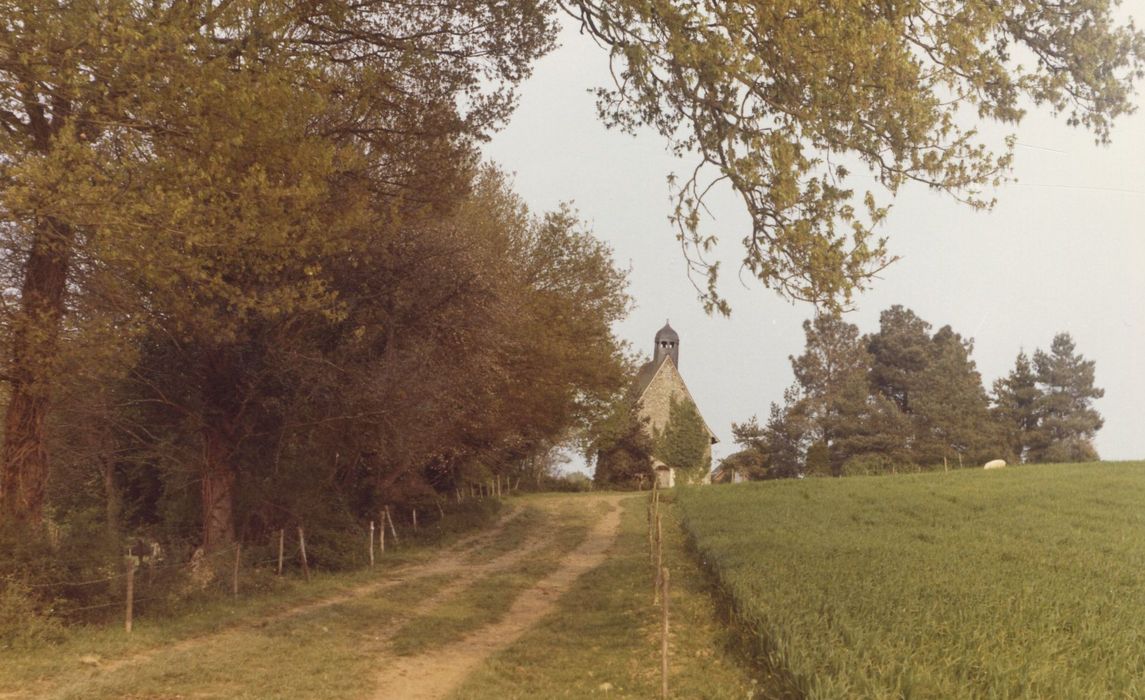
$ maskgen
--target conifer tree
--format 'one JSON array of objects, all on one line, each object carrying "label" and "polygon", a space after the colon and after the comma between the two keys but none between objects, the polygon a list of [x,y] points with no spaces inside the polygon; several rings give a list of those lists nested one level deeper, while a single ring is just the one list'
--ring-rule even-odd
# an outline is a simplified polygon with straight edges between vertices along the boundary
[{"label": "conifer tree", "polygon": [[852,455],[848,438],[862,432],[868,406],[868,380],[871,358],[860,338],[859,329],[836,314],[819,314],[813,321],[804,321],[805,349],[802,355],[790,358],[795,376],[801,414],[805,417],[815,451],[816,465],[812,469],[812,452],[807,455],[808,470],[839,475],[843,465]]},{"label": "conifer tree", "polygon": [[922,372],[930,362],[931,356],[930,324],[917,316],[913,311],[900,305],[895,305],[880,313],[879,331],[867,337],[867,346],[872,358],[870,377],[872,389],[894,402],[904,414],[913,413],[913,395]]},{"label": "conifer tree", "polygon": [[1038,425],[1038,409],[1042,395],[1037,385],[1037,377],[1029,357],[1023,352],[1019,352],[1014,367],[1007,376],[996,380],[993,386],[993,413],[1010,454],[1009,459],[1016,462],[1026,462],[1037,439]]},{"label": "conifer tree", "polygon": [[970,358],[973,348],[973,341],[965,340],[948,326],[944,326],[932,337],[929,361],[916,378],[912,415],[915,425],[915,439],[912,449],[917,463],[924,465],[947,464],[955,459],[960,467],[968,462],[979,463],[997,450],[998,436],[989,413],[988,399],[974,361]]},{"label": "conifer tree", "polygon": [[868,337],[867,345],[872,355],[871,384],[873,391],[894,403],[906,420],[883,422],[888,426],[897,425],[908,432],[893,442],[909,447],[912,461],[924,466],[946,463],[952,458],[965,466],[967,457],[973,462],[991,453],[998,441],[994,424],[989,415],[989,404],[979,373],[970,357],[973,345],[947,326],[930,336],[930,325],[909,309],[896,305],[880,314],[880,331]]},{"label": "conifer tree", "polygon": [[1040,395],[1037,401],[1038,426],[1036,442],[1030,451],[1030,461],[1039,462],[1087,461],[1099,459],[1092,442],[1097,432],[1103,425],[1103,418],[1091,403],[1104,395],[1104,390],[1095,386],[1095,362],[1077,353],[1075,344],[1069,333],[1062,332],[1054,337],[1049,353],[1037,350],[1033,359]]},{"label": "conifer tree", "polygon": [[786,405],[782,407],[774,402],[770,405],[768,419],[764,427],[763,438],[769,459],[769,475],[775,478],[792,478],[803,474],[805,457],[808,448],[807,441],[808,428],[806,418],[789,390],[785,393]]}]

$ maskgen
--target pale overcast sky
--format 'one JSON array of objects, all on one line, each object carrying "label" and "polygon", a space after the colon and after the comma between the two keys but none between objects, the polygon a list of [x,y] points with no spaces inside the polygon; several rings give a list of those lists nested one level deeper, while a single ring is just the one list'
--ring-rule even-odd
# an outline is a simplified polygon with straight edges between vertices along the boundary
[{"label": "pale overcast sky", "polygon": [[[1112,146],[1097,147],[1088,132],[1070,128],[1043,112],[1031,112],[1019,127],[1014,182],[997,189],[998,204],[991,213],[977,212],[919,186],[902,190],[881,232],[889,236],[891,253],[902,256],[858,302],[848,319],[864,332],[876,331],[879,312],[896,303],[906,306],[937,328],[947,324],[975,341],[974,356],[987,388],[1012,368],[1018,350],[1047,349],[1056,332],[1070,331],[1082,355],[1096,361],[1096,383],[1107,392],[1095,405],[1106,419],[1096,443],[1102,459],[1145,459],[1145,427],[1141,418],[1145,392],[1145,238],[1145,113],[1123,118],[1115,125]],[[650,355],[653,336],[668,318],[681,337],[680,369],[706,420],[719,437],[715,460],[733,452],[730,425],[757,415],[762,419],[793,379],[788,356],[803,350],[802,322],[813,315],[812,306],[787,302],[737,272],[740,241],[749,219],[730,193],[713,200],[711,230],[722,233],[722,290],[733,305],[732,317],[706,316],[686,275],[685,265],[668,220],[670,206],[666,175],[687,170],[666,153],[664,142],[652,132],[634,137],[605,129],[597,119],[591,89],[608,81],[607,54],[585,38],[566,30],[561,48],[542,60],[522,92],[520,106],[510,124],[485,149],[486,156],[514,175],[515,189],[537,213],[571,200],[598,236],[612,244],[618,264],[631,267],[631,292],[638,306],[616,332]],[[1145,21],[1145,0],[1124,2],[1122,12]]]}]

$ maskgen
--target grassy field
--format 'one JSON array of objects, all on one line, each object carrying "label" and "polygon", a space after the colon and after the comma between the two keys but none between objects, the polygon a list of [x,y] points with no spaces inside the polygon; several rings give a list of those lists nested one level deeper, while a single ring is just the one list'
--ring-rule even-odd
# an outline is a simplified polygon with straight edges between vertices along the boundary
[{"label": "grassy field", "polygon": [[714,574],[750,653],[769,674],[767,695],[782,697],[993,697],[1145,697],[1145,463],[1099,464],[1038,466],[903,476],[773,482],[687,490],[678,496],[685,525],[701,560]]}]

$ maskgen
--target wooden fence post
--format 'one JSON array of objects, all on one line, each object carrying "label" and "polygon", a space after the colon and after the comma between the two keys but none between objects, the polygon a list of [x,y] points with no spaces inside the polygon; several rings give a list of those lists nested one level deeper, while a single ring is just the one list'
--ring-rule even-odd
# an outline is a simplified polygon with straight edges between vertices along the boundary
[{"label": "wooden fence post", "polygon": [[280,528],[278,544],[278,554],[277,575],[281,576],[283,571],[284,547],[284,528]]},{"label": "wooden fence post", "polygon": [[661,572],[663,571],[662,523],[661,516],[657,513],[656,518],[655,529],[656,533],[655,538],[655,555],[656,577],[654,584],[654,603],[658,600],[661,594],[662,582]]},{"label": "wooden fence post", "polygon": [[668,699],[669,642],[669,571],[666,567],[660,570],[662,606],[661,645],[661,699]]},{"label": "wooden fence post", "polygon": [[135,559],[129,555],[126,559],[127,568],[126,577],[126,597],[125,620],[125,629],[126,633],[131,634],[133,627],[134,582],[135,564]]},{"label": "wooden fence post", "polygon": [[373,567],[375,563],[374,554],[374,534],[375,528],[374,521],[371,519],[369,526],[369,563],[370,567]]},{"label": "wooden fence post", "polygon": [[384,513],[390,528],[391,534],[393,537],[395,546],[400,546],[400,541],[387,504],[384,508]]},{"label": "wooden fence post", "polygon": [[299,542],[300,548],[301,560],[306,581],[309,582],[310,576],[305,545],[304,532],[302,526],[298,526]]},{"label": "wooden fence post", "polygon": [[650,563],[655,561],[655,537],[654,535],[655,529],[654,525],[655,519],[651,504],[650,503],[648,511],[648,536],[649,558]]},{"label": "wooden fence post", "polygon": [[418,526],[417,509],[412,507],[412,518],[413,528],[415,532],[418,530]]},{"label": "wooden fence post", "polygon": [[379,529],[378,534],[380,554],[385,554],[385,526],[386,525],[384,512],[379,512]]},{"label": "wooden fence post", "polygon": [[237,598],[239,591],[239,574],[241,558],[241,542],[237,542],[235,546],[235,557],[233,571],[233,577],[232,584],[233,596]]}]

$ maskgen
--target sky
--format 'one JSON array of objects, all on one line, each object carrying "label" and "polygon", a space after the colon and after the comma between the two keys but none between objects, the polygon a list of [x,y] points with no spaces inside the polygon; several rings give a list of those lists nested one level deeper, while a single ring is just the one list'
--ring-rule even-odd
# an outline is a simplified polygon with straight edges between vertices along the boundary
[{"label": "sky", "polygon": [[[938,328],[945,325],[974,340],[973,356],[987,388],[1009,372],[1019,351],[1047,350],[1056,332],[1069,331],[1082,355],[1096,362],[1096,383],[1106,394],[1094,404],[1106,421],[1095,442],[1103,460],[1145,459],[1145,308],[1145,112],[1122,118],[1114,126],[1111,146],[1096,146],[1092,135],[1042,111],[1031,111],[1016,129],[987,128],[988,139],[1015,132],[1018,143],[1011,181],[994,190],[998,205],[989,212],[976,211],[921,186],[902,188],[879,234],[888,236],[890,252],[901,257],[857,301],[847,319],[865,333],[877,330],[879,312],[899,303]],[[538,63],[510,123],[485,146],[485,156],[513,175],[514,188],[537,214],[571,201],[597,236],[612,245],[617,264],[630,269],[630,290],[637,307],[614,330],[649,357],[655,332],[668,320],[680,336],[680,370],[704,417],[719,439],[713,454],[715,461],[735,451],[730,426],[756,415],[763,419],[793,381],[789,356],[800,354],[805,343],[801,324],[815,313],[809,304],[788,302],[739,271],[740,241],[751,220],[730,191],[716,192],[707,229],[720,235],[721,291],[733,306],[730,318],[706,315],[686,274],[686,265],[668,219],[671,209],[667,175],[688,171],[689,163],[672,157],[656,133],[627,134],[606,129],[597,118],[592,90],[609,80],[607,52],[566,27],[559,48]],[[1124,2],[1121,12],[1145,21],[1145,0]]]}]

